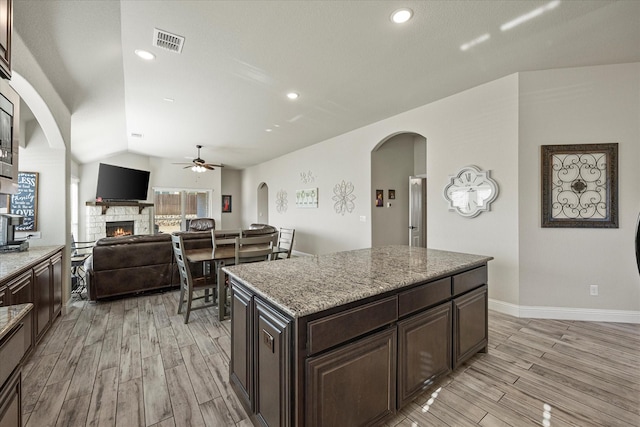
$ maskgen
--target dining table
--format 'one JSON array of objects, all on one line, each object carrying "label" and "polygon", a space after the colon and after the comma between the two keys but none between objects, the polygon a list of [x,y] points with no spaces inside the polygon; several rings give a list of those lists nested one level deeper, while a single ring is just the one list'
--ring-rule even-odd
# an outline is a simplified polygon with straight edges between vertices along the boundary
[{"label": "dining table", "polygon": [[[224,286],[226,279],[226,273],[223,272],[222,267],[235,264],[235,245],[221,245],[214,249],[210,248],[198,248],[185,250],[185,254],[189,263],[213,263],[213,268],[209,270],[211,275],[217,275],[217,298],[219,310],[218,316],[219,320],[224,320],[228,315],[226,307],[226,287]],[[239,249],[244,253],[249,253],[253,251],[260,251],[265,249],[267,245],[247,245]],[[285,248],[273,247],[273,251],[272,260],[279,254],[289,252]]]}]

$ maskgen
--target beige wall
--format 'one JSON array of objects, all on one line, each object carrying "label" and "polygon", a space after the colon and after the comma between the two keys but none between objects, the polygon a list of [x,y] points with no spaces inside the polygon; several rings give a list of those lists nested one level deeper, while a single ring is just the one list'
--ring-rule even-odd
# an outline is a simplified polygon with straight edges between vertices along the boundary
[{"label": "beige wall", "polygon": [[[520,79],[520,136],[519,140],[520,254],[520,304],[526,306],[578,307],[599,309],[640,310],[640,285],[634,251],[635,228],[640,206],[640,70],[640,63],[522,73]],[[575,229],[541,228],[540,146],[550,144],[610,143],[619,143],[619,229]],[[599,297],[589,296],[590,284],[599,284]]]},{"label": "beige wall", "polygon": [[241,199],[242,191],[241,172],[242,171],[224,168],[221,173],[221,194],[214,195],[214,203],[221,204],[221,195],[232,195],[232,213],[221,213],[221,224],[216,226],[219,229],[235,229],[242,228],[242,216],[241,212],[242,206]]}]

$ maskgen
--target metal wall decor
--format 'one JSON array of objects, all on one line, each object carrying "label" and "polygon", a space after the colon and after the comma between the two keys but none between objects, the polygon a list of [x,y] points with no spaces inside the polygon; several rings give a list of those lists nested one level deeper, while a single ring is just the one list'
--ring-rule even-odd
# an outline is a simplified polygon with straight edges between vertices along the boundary
[{"label": "metal wall decor", "polygon": [[302,172],[300,173],[301,181],[305,184],[311,183],[315,181],[315,178],[310,170],[307,172]]},{"label": "metal wall decor", "polygon": [[490,178],[490,171],[482,171],[478,167],[470,165],[462,168],[456,174],[449,177],[450,183],[444,187],[443,195],[449,204],[449,210],[454,210],[463,217],[472,218],[477,216],[481,213],[490,210],[490,205],[498,197],[498,186],[496,182]]},{"label": "metal wall decor", "polygon": [[335,195],[331,199],[335,201],[334,208],[335,212],[344,216],[345,212],[352,213],[355,208],[355,203],[353,202],[357,197],[353,194],[354,190],[354,185],[350,182],[345,182],[344,180],[340,183],[335,185],[333,191]]},{"label": "metal wall decor", "polygon": [[309,188],[311,189],[296,190],[296,207],[301,208],[318,208],[318,188]]},{"label": "metal wall decor", "polygon": [[282,214],[286,212],[288,207],[287,193],[286,191],[282,189],[277,193],[276,198],[276,206],[277,212]]},{"label": "metal wall decor", "polygon": [[554,145],[541,145],[542,169],[542,227],[601,228],[618,228],[618,143],[606,143],[602,144]]}]

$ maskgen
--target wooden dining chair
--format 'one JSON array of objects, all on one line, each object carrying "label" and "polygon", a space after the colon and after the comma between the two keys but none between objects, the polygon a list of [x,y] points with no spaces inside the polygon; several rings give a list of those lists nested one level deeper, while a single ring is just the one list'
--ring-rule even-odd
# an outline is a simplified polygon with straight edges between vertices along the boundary
[{"label": "wooden dining chair", "polygon": [[275,238],[273,235],[264,235],[266,236],[246,237],[237,237],[235,240],[235,265],[248,262],[270,261],[272,257]]},{"label": "wooden dining chair", "polygon": [[[216,283],[210,275],[205,274],[199,277],[193,277],[188,262],[184,253],[184,245],[182,236],[173,234],[171,236],[173,250],[180,276],[180,301],[178,307],[178,314],[182,313],[183,305],[186,301],[186,309],[184,313],[184,324],[188,323],[190,314],[192,310],[212,307],[217,305],[215,298],[216,287]],[[193,301],[205,299],[204,303],[193,306]],[[205,291],[204,295],[193,295],[198,291]],[[208,298],[212,298],[212,302],[207,302]]]},{"label": "wooden dining chair", "polygon": [[280,252],[275,255],[275,259],[281,259],[290,258],[292,250],[295,233],[295,229],[284,228],[280,228],[279,236],[278,241],[277,247],[282,250],[282,249],[286,249],[286,252]]}]

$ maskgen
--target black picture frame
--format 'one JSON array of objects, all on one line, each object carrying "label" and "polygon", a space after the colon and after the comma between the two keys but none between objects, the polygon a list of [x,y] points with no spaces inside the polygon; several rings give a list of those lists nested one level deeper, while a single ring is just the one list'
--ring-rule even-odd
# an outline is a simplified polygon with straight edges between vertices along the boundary
[{"label": "black picture frame", "polygon": [[376,191],[375,204],[376,207],[383,207],[384,205],[384,190],[380,189],[377,189]]},{"label": "black picture frame", "polygon": [[230,195],[222,195],[222,213],[232,213],[232,196]]},{"label": "black picture frame", "polygon": [[388,199],[390,200],[394,200],[395,198],[395,190],[393,189],[389,189],[388,192]]},{"label": "black picture frame", "polygon": [[618,228],[618,143],[603,143],[599,144],[541,145],[542,183],[542,227],[585,228]]}]

